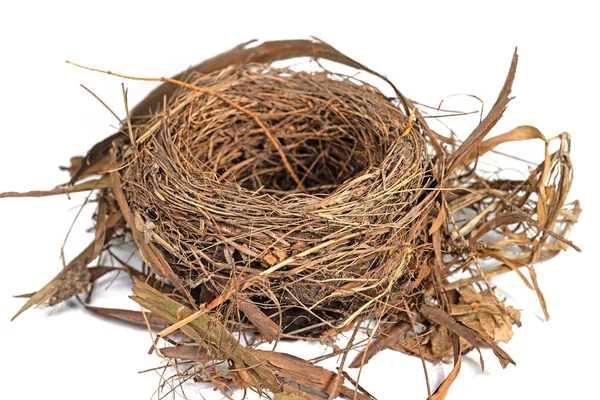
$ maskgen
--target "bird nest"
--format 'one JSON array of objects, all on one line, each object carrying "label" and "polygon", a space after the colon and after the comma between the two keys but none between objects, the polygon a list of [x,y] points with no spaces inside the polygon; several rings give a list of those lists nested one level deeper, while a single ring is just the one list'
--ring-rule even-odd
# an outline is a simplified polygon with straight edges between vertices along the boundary
[{"label": "bird nest", "polygon": [[[173,97],[165,110],[153,116],[145,125],[133,129],[134,146],[122,157],[125,194],[132,209],[139,213],[147,239],[158,244],[176,274],[191,288],[202,287],[204,297],[215,298],[226,291],[233,281],[244,287],[235,294],[252,301],[285,332],[315,326],[302,332],[314,334],[353,322],[358,316],[374,317],[378,299],[399,292],[405,281],[403,277],[416,237],[408,235],[417,219],[405,216],[418,202],[430,178],[426,143],[416,129],[410,129],[408,116],[373,87],[341,75],[324,73],[317,80],[313,74],[259,65],[234,66],[206,75],[193,73],[185,82],[221,93],[229,102],[188,89]],[[232,319],[238,315],[235,302],[228,302],[222,313]]]},{"label": "bird nest", "polygon": [[[349,351],[360,350],[348,367],[361,367],[380,350],[389,348],[434,361],[454,360],[454,369],[436,391],[435,398],[442,399],[459,371],[463,352],[489,345],[504,366],[515,361],[496,344],[512,337],[512,324],[519,324],[519,313],[496,296],[488,279],[512,270],[536,293],[547,318],[548,314],[533,263],[549,258],[568,247],[578,248],[565,238],[580,214],[579,203],[565,203],[572,179],[569,135],[564,133],[549,140],[532,126],[522,126],[484,141],[507,106],[518,59],[515,52],[505,83],[494,106],[464,142],[432,131],[420,111],[389,80],[320,41],[265,42],[257,47],[238,46],[173,78],[124,78],[164,82],[126,117],[119,131],[71,162],[71,184],[45,192],[3,193],[0,197],[41,196],[97,189],[96,238],[44,288],[33,294],[19,312],[48,300],[51,306],[93,288],[92,282],[115,270],[125,270],[134,281],[132,299],[151,312],[102,309],[81,303],[96,313],[135,322],[169,326],[157,335],[179,345],[159,350],[162,357],[192,361],[201,366],[178,371],[178,377],[210,380],[223,390],[233,384],[284,396],[299,395],[306,399],[349,397],[368,400],[373,396],[346,375],[343,367]],[[477,166],[478,159],[504,142],[538,139],[546,144],[542,162],[518,179],[483,173]],[[346,330],[353,330],[349,343],[328,356],[343,355],[337,374],[282,352],[257,350],[256,344],[291,339],[318,337],[323,342]],[[393,99],[359,79],[320,68],[312,72],[274,67],[273,62],[302,56],[337,62],[380,78],[394,90]],[[131,237],[145,264],[137,269],[117,257],[115,248]],[[255,331],[254,343],[244,348],[233,334]],[[106,254],[120,266],[90,266],[91,261]],[[229,370],[208,367],[220,362],[229,362]]]}]

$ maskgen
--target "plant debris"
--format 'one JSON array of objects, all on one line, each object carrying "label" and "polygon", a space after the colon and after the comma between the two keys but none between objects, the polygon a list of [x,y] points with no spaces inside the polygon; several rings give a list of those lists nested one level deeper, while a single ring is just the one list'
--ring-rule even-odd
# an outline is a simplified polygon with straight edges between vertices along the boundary
[{"label": "plant debris", "polygon": [[[578,201],[566,203],[573,176],[569,136],[565,133],[549,139],[533,126],[520,126],[506,133],[485,139],[508,105],[517,64],[516,50],[496,104],[464,142],[435,132],[412,101],[405,97],[388,79],[317,39],[267,42],[252,47],[247,42],[171,78],[137,78],[96,70],[128,79],[164,82],[130,112],[118,132],[94,146],[85,157],[74,157],[65,169],[72,176],[69,185],[51,190],[0,194],[0,197],[41,196],[96,190],[95,240],[42,289],[32,295],[15,317],[30,307],[47,302],[51,305],[92,290],[95,279],[115,271],[125,271],[134,282],[132,299],[148,312],[85,307],[99,315],[165,328],[156,335],[178,345],[154,351],[178,368],[182,378],[211,382],[224,393],[236,386],[274,395],[276,399],[374,398],[344,372],[344,363],[350,350],[361,350],[348,367],[362,367],[382,349],[392,349],[433,361],[455,362],[453,371],[430,398],[443,400],[460,369],[462,353],[490,346],[503,367],[515,361],[496,343],[510,340],[521,313],[498,298],[488,279],[513,270],[537,295],[547,319],[549,314],[533,265],[575,245],[566,238],[581,212]],[[542,162],[523,179],[505,179],[478,169],[478,159],[505,142],[537,139],[546,143]],[[259,343],[301,338],[325,340],[345,331],[354,331],[346,349],[333,349],[331,356],[342,355],[339,371],[333,372],[288,354],[256,349]],[[143,260],[142,270],[124,263],[111,267],[89,265],[123,241],[132,238]],[[395,98],[385,97],[379,89],[355,77],[327,70],[318,60],[333,61],[380,78],[394,90]],[[274,66],[273,62],[307,56],[319,66],[309,72]],[[255,332],[256,339],[245,348],[233,334]],[[366,332],[369,340],[353,343],[358,332]]]}]

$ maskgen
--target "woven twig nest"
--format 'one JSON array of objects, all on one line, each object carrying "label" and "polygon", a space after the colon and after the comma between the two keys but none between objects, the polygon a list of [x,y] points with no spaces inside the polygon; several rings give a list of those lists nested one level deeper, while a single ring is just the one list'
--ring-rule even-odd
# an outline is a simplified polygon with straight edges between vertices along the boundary
[{"label": "woven twig nest", "polygon": [[[250,283],[237,293],[254,302],[286,331],[317,325],[312,334],[351,322],[360,314],[371,314],[377,299],[399,290],[414,239],[409,236],[415,218],[403,218],[420,199],[427,180],[427,151],[423,137],[408,125],[408,116],[375,88],[342,75],[323,73],[318,75],[252,64],[207,74],[193,74],[185,81],[194,86],[214,90],[239,107],[235,108],[218,98],[187,89],[172,98],[166,109],[132,131],[137,147],[123,156],[125,193],[133,211],[141,215],[148,240],[156,242],[186,286],[204,288],[212,299],[227,291],[233,279]],[[222,312],[235,319],[239,314],[230,310]]]},{"label": "woven twig nest", "polygon": [[[362,367],[380,350],[389,348],[434,361],[454,361],[454,369],[434,395],[442,400],[461,366],[461,354],[484,345],[491,346],[503,366],[515,362],[496,343],[512,338],[512,324],[519,324],[519,313],[496,296],[488,278],[513,270],[537,294],[545,316],[549,317],[533,264],[574,245],[565,238],[580,214],[579,202],[565,203],[572,179],[569,136],[565,133],[549,139],[532,126],[522,126],[484,141],[507,106],[517,63],[516,52],[497,102],[464,142],[433,132],[418,109],[389,80],[320,41],[265,42],[257,47],[238,46],[173,78],[125,78],[165,82],[129,114],[118,132],[72,160],[70,185],[45,192],[3,193],[0,197],[52,195],[94,189],[98,191],[95,240],[42,289],[34,293],[18,313],[47,301],[52,305],[92,289],[94,280],[115,270],[125,270],[135,282],[132,299],[152,313],[86,307],[100,314],[150,325],[170,325],[158,335],[180,345],[161,350],[161,356],[192,361],[199,365],[178,371],[179,378],[211,381],[222,389],[234,384],[274,393],[299,394],[308,399],[347,397],[365,400],[373,397],[355,382],[356,391],[344,385],[344,363],[359,334],[364,345],[348,367]],[[334,373],[284,353],[263,351],[242,346],[233,333],[259,332],[253,344],[317,335],[324,340],[353,328],[349,345],[327,356],[342,355],[339,371]],[[477,159],[504,142],[536,139],[546,143],[542,163],[523,172],[522,178],[507,178],[477,169]],[[334,61],[381,78],[395,91],[392,99],[359,79],[319,68],[313,73],[273,67],[273,62],[301,56]],[[145,264],[138,270],[116,256],[112,249],[131,237]],[[119,262],[119,266],[88,266],[104,254]],[[220,362],[228,362],[229,370],[213,368]],[[170,335],[179,330],[184,338]]]}]

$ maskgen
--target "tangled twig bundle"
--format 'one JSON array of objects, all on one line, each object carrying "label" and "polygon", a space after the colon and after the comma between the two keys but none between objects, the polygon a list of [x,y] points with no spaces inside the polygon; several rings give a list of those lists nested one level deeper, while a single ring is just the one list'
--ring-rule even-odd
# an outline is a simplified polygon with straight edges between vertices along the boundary
[{"label": "tangled twig bundle", "polygon": [[[136,281],[132,298],[152,313],[140,313],[85,307],[102,314],[133,321],[171,325],[158,335],[165,338],[180,329],[179,346],[160,350],[163,357],[196,361],[202,368],[186,368],[179,376],[209,379],[222,388],[230,384],[313,398],[343,395],[363,399],[373,397],[355,382],[356,391],[345,386],[343,365],[350,350],[362,350],[348,366],[361,367],[381,349],[390,348],[437,362],[454,356],[454,370],[433,396],[443,398],[461,366],[461,353],[485,345],[492,347],[503,366],[514,361],[496,343],[512,338],[512,324],[519,324],[519,313],[495,295],[488,278],[514,270],[537,295],[547,317],[546,304],[535,275],[534,264],[574,245],[565,238],[580,212],[578,203],[565,204],[572,177],[567,133],[547,140],[538,129],[526,125],[483,141],[507,106],[517,60],[516,54],[496,104],[464,143],[435,133],[428,125],[418,109],[385,78],[320,41],[268,42],[251,49],[243,45],[194,67],[191,72],[172,78],[145,79],[166,82],[129,115],[119,132],[93,147],[86,157],[73,159],[71,186],[23,195],[44,195],[99,189],[95,240],[50,283],[33,295],[21,311],[47,300],[54,304],[88,289],[89,284],[114,269],[124,269]],[[538,139],[546,143],[543,162],[521,181],[488,176],[475,166],[478,158],[504,142]],[[350,328],[355,330],[346,349],[330,355],[343,354],[338,374],[282,353],[255,350],[257,343],[312,336],[325,340]],[[310,73],[274,67],[271,62],[301,56],[331,60],[375,75],[391,85],[397,98],[387,98],[376,88],[357,79],[322,69]],[[148,269],[137,270],[123,261],[121,267],[86,267],[93,259],[108,252],[126,237],[132,237]],[[233,332],[257,331],[259,340],[247,348],[240,345]],[[225,360],[235,367],[227,373],[210,366]],[[558,142],[558,150],[550,153],[551,142]],[[92,175],[102,175],[97,180],[85,180]],[[358,344],[358,334],[367,336]]]}]

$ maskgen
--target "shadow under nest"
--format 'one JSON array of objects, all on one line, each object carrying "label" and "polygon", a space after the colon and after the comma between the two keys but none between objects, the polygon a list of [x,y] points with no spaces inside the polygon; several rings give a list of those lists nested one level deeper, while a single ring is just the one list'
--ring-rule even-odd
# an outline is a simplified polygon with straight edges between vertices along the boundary
[{"label": "shadow under nest", "polygon": [[[545,301],[536,279],[534,264],[574,245],[565,238],[580,214],[579,202],[565,203],[572,179],[569,136],[565,133],[547,140],[534,126],[520,126],[504,134],[483,140],[506,109],[517,64],[516,52],[497,102],[464,142],[435,133],[412,102],[403,96],[389,80],[322,42],[298,40],[263,43],[255,47],[241,45],[173,78],[142,79],[164,82],[130,113],[119,132],[94,146],[86,156],[72,159],[70,185],[47,192],[7,193],[0,197],[48,195],[98,189],[95,240],[17,313],[48,300],[52,305],[91,289],[90,283],[109,272],[125,269],[135,281],[132,298],[152,313],[124,313],[87,306],[92,312],[133,321],[171,326],[159,334],[163,338],[178,330],[186,336],[185,345],[162,350],[163,356],[208,364],[226,360],[235,368],[226,374],[203,368],[200,373],[212,382],[315,398],[342,396],[368,399],[373,397],[346,375],[341,364],[337,374],[283,353],[244,348],[232,334],[251,330],[266,342],[307,337],[327,338],[353,329],[351,344],[337,355],[360,349],[349,367],[362,367],[379,351],[389,348],[434,361],[454,360],[454,370],[434,394],[442,399],[460,368],[461,353],[490,345],[503,366],[515,362],[496,343],[512,338],[512,324],[519,324],[519,313],[496,296],[488,278],[513,270],[537,295],[547,318]],[[503,143],[531,139],[546,143],[543,162],[527,171],[524,179],[501,179],[484,175],[477,167],[478,158]],[[369,73],[389,84],[396,94],[393,100],[356,78],[321,69],[311,73],[273,67],[272,62],[299,57],[330,60]],[[146,266],[141,272],[124,263],[119,268],[87,265],[131,236]],[[368,340],[351,346],[358,331],[367,331]]]}]

